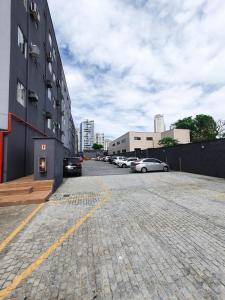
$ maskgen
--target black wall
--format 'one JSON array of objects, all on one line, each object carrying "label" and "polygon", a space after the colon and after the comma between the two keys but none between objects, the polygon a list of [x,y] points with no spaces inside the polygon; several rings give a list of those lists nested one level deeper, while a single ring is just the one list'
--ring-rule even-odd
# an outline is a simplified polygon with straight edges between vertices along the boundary
[{"label": "black wall", "polygon": [[167,162],[172,170],[181,171],[199,174],[218,177],[225,178],[225,138],[220,140],[212,141],[195,143],[183,145],[178,145],[174,147],[166,148],[149,149],[135,152],[125,153],[122,155],[129,156],[136,156],[140,158],[144,158],[146,157],[153,158],[157,158],[163,161]]}]

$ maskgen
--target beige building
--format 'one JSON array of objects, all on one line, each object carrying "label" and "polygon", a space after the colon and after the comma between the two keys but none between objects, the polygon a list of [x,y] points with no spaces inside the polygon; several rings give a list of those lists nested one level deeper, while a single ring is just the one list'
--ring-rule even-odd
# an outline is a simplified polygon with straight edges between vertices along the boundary
[{"label": "beige building", "polygon": [[161,147],[159,144],[159,140],[160,140],[165,137],[171,137],[178,140],[179,143],[183,144],[190,143],[190,130],[186,129],[174,129],[166,131],[160,133],[146,132],[140,132],[130,131],[116,139],[110,143],[108,151],[110,155],[114,154],[118,154],[128,152],[142,150],[150,148],[157,148]]},{"label": "beige building", "polygon": [[168,130],[161,133],[161,138],[170,137],[177,140],[181,144],[185,144],[190,143],[190,130],[186,129],[170,129],[172,130]]}]

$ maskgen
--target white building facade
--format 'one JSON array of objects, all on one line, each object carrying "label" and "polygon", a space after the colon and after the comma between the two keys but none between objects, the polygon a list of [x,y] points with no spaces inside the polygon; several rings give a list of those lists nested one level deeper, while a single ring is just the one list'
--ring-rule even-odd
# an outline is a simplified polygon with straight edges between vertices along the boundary
[{"label": "white building facade", "polygon": [[86,150],[92,150],[93,148],[92,149],[95,140],[94,129],[94,121],[92,120],[86,120],[80,124],[80,149],[81,151]]},{"label": "white building facade", "polygon": [[96,144],[104,146],[104,140],[105,142],[104,133],[96,133],[95,136],[95,142]]},{"label": "white building facade", "polygon": [[109,139],[105,139],[104,142],[104,150],[107,151],[108,151],[110,143],[113,141]]},{"label": "white building facade", "polygon": [[160,114],[156,114],[158,115],[155,115],[154,120],[154,132],[157,133],[163,132],[167,129],[165,127],[164,116]]}]

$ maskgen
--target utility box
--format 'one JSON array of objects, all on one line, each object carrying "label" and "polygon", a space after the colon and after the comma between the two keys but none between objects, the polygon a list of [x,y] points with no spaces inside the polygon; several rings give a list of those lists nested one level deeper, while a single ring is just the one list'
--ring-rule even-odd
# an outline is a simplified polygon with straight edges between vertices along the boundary
[{"label": "utility box", "polygon": [[33,138],[34,142],[34,180],[55,180],[54,189],[55,191],[62,182],[63,178],[63,168],[64,148],[61,142],[54,138]]}]

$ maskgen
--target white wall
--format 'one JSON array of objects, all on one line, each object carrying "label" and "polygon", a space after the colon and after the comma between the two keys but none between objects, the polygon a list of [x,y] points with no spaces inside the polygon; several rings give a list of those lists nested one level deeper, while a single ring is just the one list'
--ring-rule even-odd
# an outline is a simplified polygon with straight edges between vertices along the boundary
[{"label": "white wall", "polygon": [[9,98],[9,86],[10,64],[10,56],[11,34],[11,0],[0,0],[0,35],[1,39],[0,40],[0,129],[8,129],[8,120]]}]

